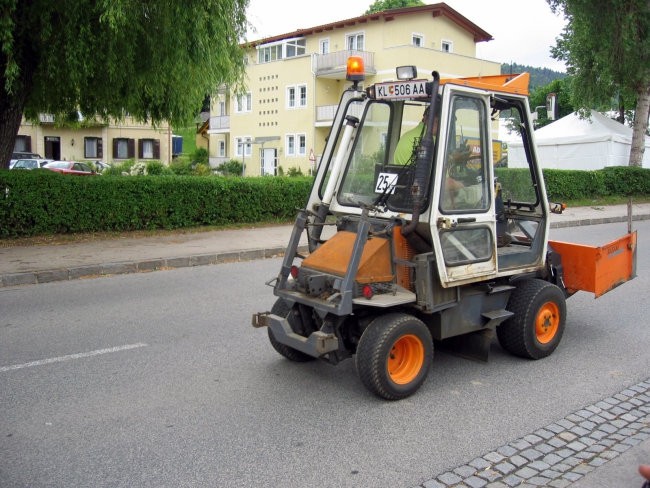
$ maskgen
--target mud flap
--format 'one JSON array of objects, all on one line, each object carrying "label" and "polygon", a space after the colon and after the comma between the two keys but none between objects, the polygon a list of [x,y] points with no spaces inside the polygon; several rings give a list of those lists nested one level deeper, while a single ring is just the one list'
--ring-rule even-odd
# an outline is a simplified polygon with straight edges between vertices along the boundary
[{"label": "mud flap", "polygon": [[439,342],[438,347],[444,351],[467,359],[484,362],[488,361],[491,344],[495,334],[493,329],[489,328],[466,334],[453,337]]}]

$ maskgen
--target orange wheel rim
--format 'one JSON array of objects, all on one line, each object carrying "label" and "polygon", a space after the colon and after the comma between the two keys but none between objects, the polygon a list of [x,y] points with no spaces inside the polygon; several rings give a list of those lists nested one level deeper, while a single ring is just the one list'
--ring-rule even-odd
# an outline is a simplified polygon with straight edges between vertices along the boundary
[{"label": "orange wheel rim", "polygon": [[535,333],[538,341],[543,344],[549,343],[556,335],[559,327],[560,319],[560,314],[558,305],[553,302],[545,302],[537,314],[535,325]]},{"label": "orange wheel rim", "polygon": [[387,366],[389,375],[392,381],[399,385],[407,384],[414,380],[419,373],[424,362],[424,346],[421,340],[415,335],[404,335],[395,342],[389,354],[388,362]]}]

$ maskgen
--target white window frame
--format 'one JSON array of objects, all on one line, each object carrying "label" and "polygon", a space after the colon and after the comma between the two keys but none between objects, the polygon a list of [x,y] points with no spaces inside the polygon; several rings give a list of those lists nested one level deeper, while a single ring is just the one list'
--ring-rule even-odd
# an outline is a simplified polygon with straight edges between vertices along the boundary
[{"label": "white window frame", "polygon": [[223,116],[227,115],[226,110],[226,103],[224,100],[220,100],[218,104],[219,108],[219,116]]},{"label": "white window frame", "polygon": [[286,134],[285,139],[285,152],[286,156],[291,157],[296,156],[296,135],[294,134]]},{"label": "white window frame", "polygon": [[[241,136],[234,138],[235,146],[235,153],[237,157],[248,157],[252,156],[252,136]],[[241,149],[244,148],[244,151]]]},{"label": "white window frame", "polygon": [[423,34],[419,33],[412,33],[411,44],[415,47],[424,47],[425,43],[425,38]]},{"label": "white window frame", "polygon": [[248,113],[252,111],[252,96],[251,92],[247,92],[247,93],[236,96],[234,102],[234,108],[235,113]]},{"label": "white window frame", "polygon": [[307,107],[307,84],[299,84],[297,85],[291,85],[286,87],[286,108],[289,109],[303,108]]},{"label": "white window frame", "polygon": [[441,50],[442,52],[453,53],[453,41],[442,39],[441,42]]},{"label": "white window frame", "polygon": [[224,140],[220,140],[219,143],[218,151],[219,157],[225,157],[226,155],[226,143]]},{"label": "white window frame", "polygon": [[302,133],[303,134],[296,134],[297,146],[297,155],[302,156],[306,156],[306,134]]},{"label": "white window frame", "polygon": [[329,54],[330,50],[330,40],[329,38],[319,39],[319,54],[323,55],[324,54]]},{"label": "white window frame", "polygon": [[286,134],[285,139],[285,154],[287,157],[306,156],[306,145],[307,147],[306,134],[304,133],[295,133],[290,134]]},{"label": "white window frame", "polygon": [[[364,31],[352,33],[346,35],[346,50],[350,50],[363,51],[365,47],[365,32]],[[358,41],[361,40],[361,42]]]}]

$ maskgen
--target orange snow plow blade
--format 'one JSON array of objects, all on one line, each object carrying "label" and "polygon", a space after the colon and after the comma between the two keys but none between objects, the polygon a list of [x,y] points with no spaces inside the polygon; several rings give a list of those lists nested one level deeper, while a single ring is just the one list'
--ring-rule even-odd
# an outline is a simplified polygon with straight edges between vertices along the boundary
[{"label": "orange snow plow blade", "polygon": [[636,231],[626,235],[603,246],[598,247],[557,241],[549,241],[549,245],[561,255],[564,277],[564,284],[567,290],[572,293],[581,290],[595,293],[595,299],[636,276],[636,255],[637,235]]}]

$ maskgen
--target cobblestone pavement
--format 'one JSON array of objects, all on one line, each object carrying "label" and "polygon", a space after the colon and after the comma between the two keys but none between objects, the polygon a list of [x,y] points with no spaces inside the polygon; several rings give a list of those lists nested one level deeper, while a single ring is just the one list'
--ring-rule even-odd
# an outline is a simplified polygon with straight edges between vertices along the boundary
[{"label": "cobblestone pavement", "polygon": [[542,487],[564,488],[633,447],[650,438],[650,377],[644,381],[629,387],[619,393],[578,410],[555,422],[521,438],[515,440],[467,463],[438,475],[418,486],[425,488],[477,488]]}]

